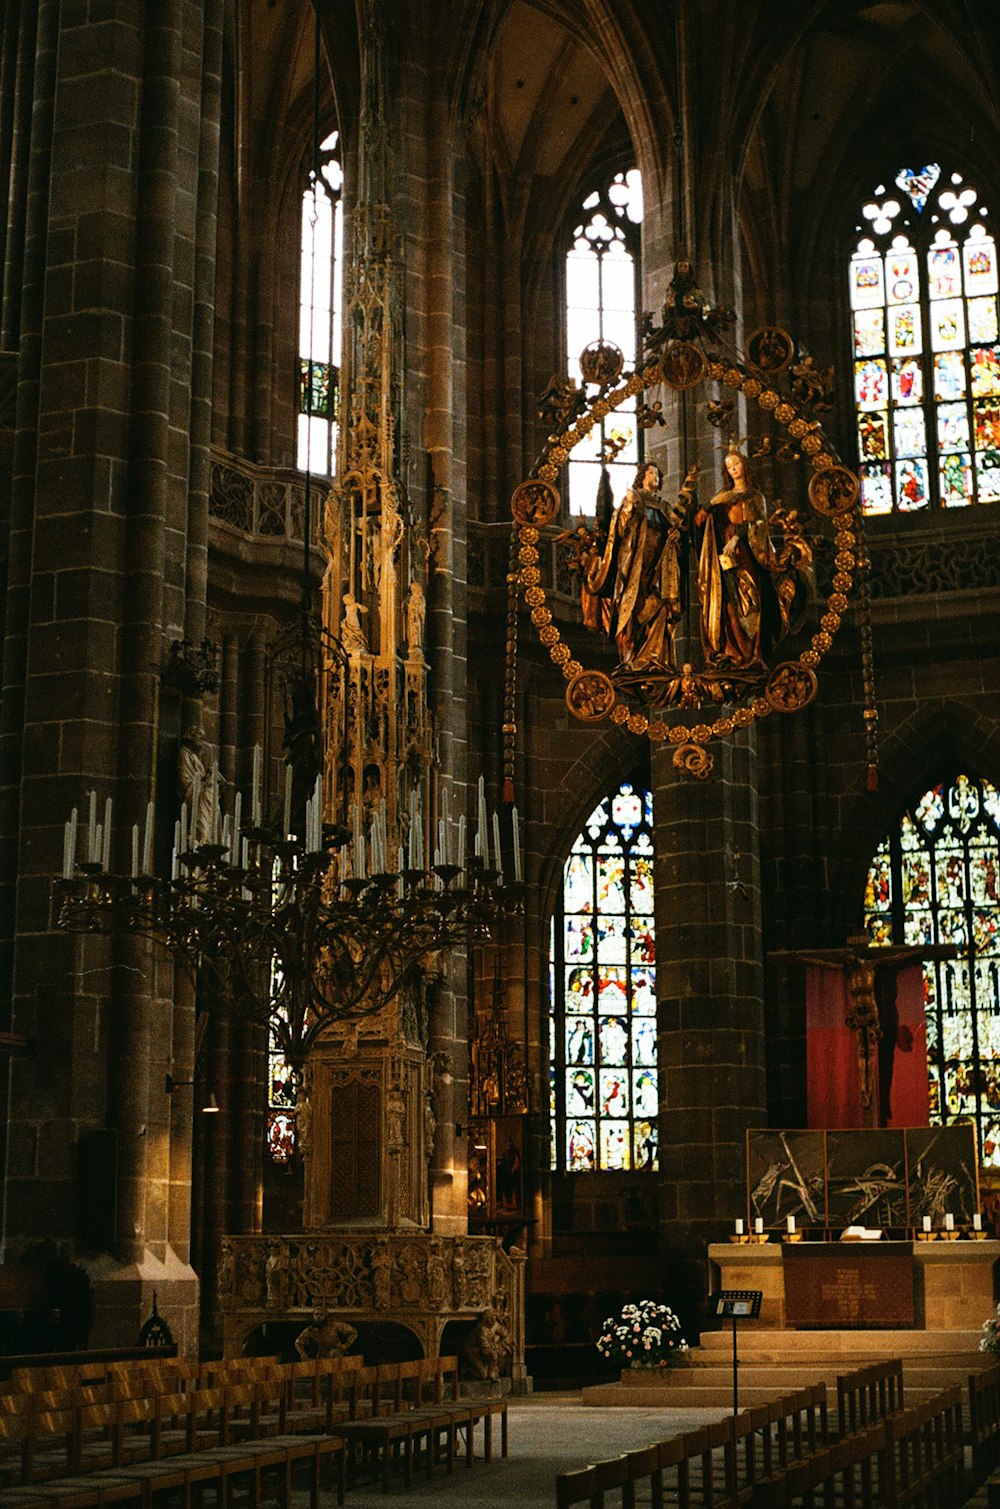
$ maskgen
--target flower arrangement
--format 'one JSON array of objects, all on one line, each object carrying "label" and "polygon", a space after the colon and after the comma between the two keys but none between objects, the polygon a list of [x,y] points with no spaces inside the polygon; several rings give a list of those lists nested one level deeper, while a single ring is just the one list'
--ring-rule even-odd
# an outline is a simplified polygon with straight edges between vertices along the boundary
[{"label": "flower arrangement", "polygon": [[620,1368],[660,1368],[678,1365],[689,1346],[680,1332],[679,1320],[669,1307],[649,1300],[626,1305],[617,1319],[610,1317],[604,1321],[602,1332],[596,1343],[599,1354]]},{"label": "flower arrangement", "polygon": [[983,1334],[980,1340],[980,1351],[1000,1355],[1000,1305],[998,1305],[993,1315],[983,1323]]}]

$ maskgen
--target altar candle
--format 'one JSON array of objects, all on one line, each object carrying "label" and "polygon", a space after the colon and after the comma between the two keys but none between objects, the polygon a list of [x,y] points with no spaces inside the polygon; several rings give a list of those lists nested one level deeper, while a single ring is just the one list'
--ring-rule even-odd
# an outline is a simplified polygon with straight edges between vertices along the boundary
[{"label": "altar candle", "polygon": [[744,1222],[743,1218],[736,1218],[735,1223],[735,1234],[739,1236],[744,1234]]},{"label": "altar candle", "polygon": [[282,838],[287,839],[291,824],[292,788],[292,769],[290,765],[285,765],[285,774],[282,829]]},{"label": "altar candle", "polygon": [[925,1215],[922,1219],[922,1228],[924,1232],[931,1232],[931,1217]]},{"label": "altar candle", "polygon": [[754,1221],[754,1228],[755,1234],[759,1235],[763,1233],[764,1225],[763,1218],[757,1217]]},{"label": "altar candle", "polygon": [[73,807],[68,825],[67,840],[66,846],[67,850],[64,862],[64,878],[72,879],[76,861],[78,822],[78,807]]},{"label": "altar candle", "polygon": [[500,822],[498,813],[495,809],[492,818],[494,840],[494,865],[501,879],[503,878],[501,845],[500,840]]},{"label": "altar candle", "polygon": [[954,1218],[952,1213],[946,1213],[944,1219],[944,1226],[947,1231],[954,1231]]},{"label": "altar candle", "polygon": [[974,1231],[982,1231],[982,1218],[980,1213],[975,1213],[972,1218],[972,1223]]},{"label": "altar candle", "polygon": [[144,829],[142,855],[142,874],[148,876],[152,874],[153,834],[155,815],[155,808],[154,803],[151,799],[147,804]]},{"label": "altar candle", "polygon": [[786,1219],[786,1228],[788,1233],[794,1233],[796,1229],[796,1224],[794,1215],[788,1215]]},{"label": "altar candle", "polygon": [[512,817],[512,836],[515,882],[519,884],[522,880],[522,863],[520,847],[519,820],[517,806],[513,805],[511,809]]},{"label": "altar candle", "polygon": [[133,879],[139,876],[139,828],[136,823],[132,829],[132,868],[131,872]]}]

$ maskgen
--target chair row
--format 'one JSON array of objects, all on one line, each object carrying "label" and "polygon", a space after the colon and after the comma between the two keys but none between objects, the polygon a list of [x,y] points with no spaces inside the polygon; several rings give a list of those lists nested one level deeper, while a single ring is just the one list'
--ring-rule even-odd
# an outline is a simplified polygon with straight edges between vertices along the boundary
[{"label": "chair row", "polygon": [[277,1368],[283,1368],[286,1375],[307,1378],[333,1371],[363,1367],[362,1357],[344,1357],[280,1364],[272,1357],[250,1358],[239,1357],[203,1362],[179,1358],[14,1370],[3,1392],[6,1398],[37,1397],[47,1395],[81,1393],[81,1402],[100,1402],[104,1399],[136,1397],[166,1389],[174,1393],[183,1389],[222,1386],[230,1383],[251,1382]]},{"label": "chair row", "polygon": [[559,1475],[556,1488],[557,1509],[586,1503],[592,1509],[609,1509],[613,1503],[631,1509],[638,1502],[651,1502],[655,1509],[668,1501],[679,1509],[733,1509],[754,1501],[755,1485],[826,1445],[828,1438],[828,1414],[825,1384],[819,1384],[796,1392],[723,1421],[586,1468]]},{"label": "chair row", "polygon": [[952,1508],[965,1502],[966,1495],[964,1450],[962,1440],[962,1389],[956,1385],[924,1403],[888,1417],[870,1429],[849,1435],[758,1485],[753,1502],[756,1509],[831,1509],[848,1504],[855,1509],[905,1509],[909,1506]]},{"label": "chair row", "polygon": [[458,1441],[464,1440],[466,1465],[473,1462],[475,1428],[483,1424],[483,1458],[492,1457],[494,1419],[500,1418],[503,1455],[508,1448],[506,1400],[495,1398],[461,1400],[458,1396],[456,1358],[445,1358],[367,1368],[312,1367],[308,1375],[301,1365],[257,1367],[254,1382],[105,1401],[49,1400],[44,1392],[34,1396],[41,1408],[0,1413],[0,1478],[23,1490],[92,1472],[118,1472],[135,1461],[156,1462],[177,1452],[190,1453],[203,1446],[225,1449],[267,1437],[307,1434],[332,1435],[348,1444],[352,1477],[360,1460],[374,1462],[386,1482],[391,1462],[401,1462],[409,1480],[414,1451],[426,1442],[429,1468],[442,1453],[453,1467]]},{"label": "chair row", "polygon": [[864,1430],[905,1409],[903,1364],[901,1359],[893,1359],[862,1367],[837,1378],[837,1413],[838,1433],[841,1437]]}]

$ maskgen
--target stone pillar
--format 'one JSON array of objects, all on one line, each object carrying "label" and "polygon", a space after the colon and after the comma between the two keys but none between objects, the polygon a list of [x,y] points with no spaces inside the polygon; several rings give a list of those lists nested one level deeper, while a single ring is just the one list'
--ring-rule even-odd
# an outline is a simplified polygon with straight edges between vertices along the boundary
[{"label": "stone pillar", "polygon": [[[5,988],[10,990],[12,1028],[39,1044],[35,1057],[14,1065],[10,1117],[18,1135],[9,1170],[3,1251],[10,1258],[55,1229],[66,1255],[88,1260],[97,1292],[96,1344],[133,1344],[156,1287],[162,1312],[184,1348],[192,1344],[197,1285],[187,1262],[188,1229],[182,1188],[190,1179],[190,1126],[180,1129],[162,1088],[167,1064],[190,1051],[190,1008],[174,1004],[173,970],[160,951],[134,938],[80,940],[47,932],[49,881],[60,865],[62,822],[91,789],[115,802],[111,869],[127,867],[131,824],[142,822],[159,757],[159,676],[170,640],[203,623],[205,523],[192,530],[192,516],[207,509],[204,460],[211,351],[210,306],[214,233],[220,0],[199,8],[178,0],[141,8],[126,0],[96,0],[85,7],[47,0],[20,0],[19,52],[12,66],[6,25],[2,77],[18,76],[13,116],[0,111],[0,143],[11,142],[12,203],[5,249],[5,331],[18,340],[18,399],[8,551],[3,720],[0,729],[0,828]],[[117,1153],[117,1180],[104,1231],[82,1246],[75,1145],[92,1132],[107,1134]]]},{"label": "stone pillar", "polygon": [[670,1290],[689,1305],[700,1300],[704,1282],[704,1241],[720,1238],[734,1215],[744,1210],[745,1130],[766,1121],[755,735],[749,730],[713,746],[717,766],[707,781],[684,779],[672,768],[670,745],[652,745],[652,770],[656,839],[655,873],[660,1087],[660,1217],[662,1250],[670,1258]]}]

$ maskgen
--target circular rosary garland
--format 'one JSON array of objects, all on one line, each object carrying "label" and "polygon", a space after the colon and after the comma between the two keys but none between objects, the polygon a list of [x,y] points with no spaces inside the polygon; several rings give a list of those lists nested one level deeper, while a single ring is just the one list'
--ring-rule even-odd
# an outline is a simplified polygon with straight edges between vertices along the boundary
[{"label": "circular rosary garland", "polygon": [[[690,775],[707,776],[714,760],[704,746],[775,712],[796,712],[814,699],[817,689],[816,668],[831,646],[846,608],[861,541],[853,514],[860,492],[857,476],[837,461],[818,423],[803,417],[797,406],[739,363],[706,358],[696,346],[678,340],[667,347],[660,360],[643,366],[612,391],[604,391],[570,428],[552,439],[535,474],[515,489],[510,507],[517,527],[517,575],[540,640],[567,683],[566,700],[571,712],[584,722],[598,722],[606,718],[636,734],[675,745],[674,764]],[[728,389],[737,390],[784,426],[811,462],[813,473],[807,492],[814,511],[834,522],[836,551],[832,591],[808,649],[772,669],[763,691],[746,704],[709,722],[667,724],[623,703],[611,678],[602,671],[584,668],[563,640],[546,601],[538,564],[540,531],[557,519],[561,504],[555,482],[575,446],[588,438],[596,425],[628,399],[663,381],[674,389],[691,388],[707,378],[722,382]],[[622,374],[620,360],[611,382]]]}]

